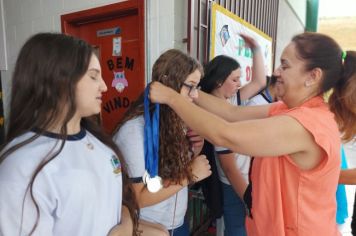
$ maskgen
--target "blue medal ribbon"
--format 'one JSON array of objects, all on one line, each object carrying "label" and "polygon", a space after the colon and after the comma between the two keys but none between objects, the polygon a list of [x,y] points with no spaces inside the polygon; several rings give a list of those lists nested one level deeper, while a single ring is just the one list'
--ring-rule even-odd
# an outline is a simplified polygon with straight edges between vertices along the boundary
[{"label": "blue medal ribbon", "polygon": [[160,109],[159,103],[155,104],[155,109],[152,116],[152,121],[151,116],[149,108],[150,106],[150,102],[148,97],[149,91],[149,86],[147,86],[145,90],[144,97],[144,118],[145,122],[144,129],[144,150],[145,164],[145,168],[151,178],[152,178],[158,175],[159,148],[159,115]]}]

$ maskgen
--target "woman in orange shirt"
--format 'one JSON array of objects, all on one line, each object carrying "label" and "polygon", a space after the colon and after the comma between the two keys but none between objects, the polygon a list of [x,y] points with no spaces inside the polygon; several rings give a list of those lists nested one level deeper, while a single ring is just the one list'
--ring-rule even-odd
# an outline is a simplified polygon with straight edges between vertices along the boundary
[{"label": "woman in orange shirt", "polygon": [[[336,42],[326,35],[315,33],[304,33],[295,36],[281,54],[281,65],[275,70],[277,94],[283,101],[267,105],[252,107],[235,107],[221,102],[215,98],[201,92],[195,101],[202,109],[181,99],[177,93],[156,82],[151,85],[150,97],[152,101],[167,104],[185,121],[187,125],[214,144],[227,147],[235,152],[255,156],[251,174],[252,186],[252,201],[251,216],[247,219],[246,224],[249,235],[279,236],[290,235],[316,235],[331,236],[340,235],[335,222],[336,210],[335,196],[340,170],[340,130],[345,141],[350,140],[356,134],[356,111],[355,107],[356,97],[356,52],[349,51],[345,54]],[[328,107],[322,98],[322,94],[333,88]],[[239,194],[248,195],[243,189]],[[216,114],[211,114],[204,109]]]}]

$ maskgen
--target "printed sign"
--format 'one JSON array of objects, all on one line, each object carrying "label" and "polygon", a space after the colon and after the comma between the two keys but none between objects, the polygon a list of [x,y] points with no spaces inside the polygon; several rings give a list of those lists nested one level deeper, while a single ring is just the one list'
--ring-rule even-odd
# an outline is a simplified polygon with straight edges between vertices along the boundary
[{"label": "printed sign", "polygon": [[121,56],[121,37],[114,37],[113,40],[113,47],[112,56]]},{"label": "printed sign", "polygon": [[121,28],[119,27],[113,27],[115,28],[111,28],[99,30],[97,32],[97,37],[100,37],[113,35],[117,35],[121,33]]},{"label": "printed sign", "polygon": [[242,33],[246,34],[254,38],[259,44],[263,54],[266,72],[267,75],[271,75],[272,71],[272,38],[267,35],[231,12],[217,4],[213,2],[211,9],[211,18],[210,45],[209,56],[210,60],[219,55],[226,55],[232,57],[238,61],[241,66],[242,71],[241,82],[243,86],[251,80],[252,75],[251,71],[253,54],[250,48],[245,47],[244,39],[238,34]]}]

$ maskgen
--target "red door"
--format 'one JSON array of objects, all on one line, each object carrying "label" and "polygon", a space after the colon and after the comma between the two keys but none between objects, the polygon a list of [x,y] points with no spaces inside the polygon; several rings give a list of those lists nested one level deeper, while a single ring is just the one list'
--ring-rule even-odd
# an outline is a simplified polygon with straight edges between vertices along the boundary
[{"label": "red door", "polygon": [[108,132],[112,132],[116,125],[120,120],[127,109],[143,90],[145,85],[144,72],[144,0],[130,0],[93,9],[67,14],[61,16],[62,28],[62,32],[82,38],[97,48],[98,54],[102,69],[102,74],[108,88],[108,90],[103,96],[102,112],[101,113],[104,127]]}]

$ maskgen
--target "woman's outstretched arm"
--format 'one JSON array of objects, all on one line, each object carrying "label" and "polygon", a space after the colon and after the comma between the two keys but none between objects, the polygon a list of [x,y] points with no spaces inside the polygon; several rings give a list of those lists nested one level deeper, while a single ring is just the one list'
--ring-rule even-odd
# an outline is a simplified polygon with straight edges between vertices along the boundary
[{"label": "woman's outstretched arm", "polygon": [[270,104],[258,106],[249,106],[245,107],[237,106],[231,104],[222,99],[212,95],[206,93],[200,90],[197,98],[194,98],[194,103],[200,107],[222,118],[227,121],[232,122],[240,121],[245,120],[254,119],[267,118]]},{"label": "woman's outstretched arm", "polygon": [[[255,119],[232,123],[225,120],[193,104],[173,90],[157,82],[151,83],[150,94],[150,99],[156,103],[163,103],[169,105],[182,119],[188,126],[215,145],[226,147],[235,152],[251,156],[276,156],[290,154],[295,157],[296,164],[305,169],[311,168],[319,163],[322,151],[315,142],[311,134],[295,119],[289,116],[285,115],[276,116],[263,119]],[[259,108],[265,111],[267,117],[268,112],[265,106]],[[251,107],[246,107],[243,109],[251,109]],[[240,114],[236,113],[237,117]]]}]

